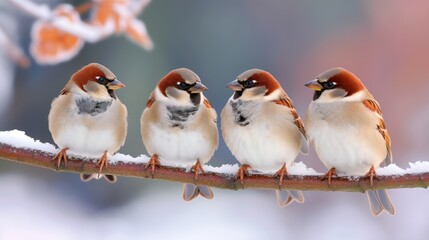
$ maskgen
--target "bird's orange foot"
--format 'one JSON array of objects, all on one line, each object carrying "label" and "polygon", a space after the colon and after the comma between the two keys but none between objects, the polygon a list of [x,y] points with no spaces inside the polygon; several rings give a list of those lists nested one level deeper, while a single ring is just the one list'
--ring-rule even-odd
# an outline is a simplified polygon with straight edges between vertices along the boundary
[{"label": "bird's orange foot", "polygon": [[195,176],[194,181],[196,182],[198,178],[199,173],[202,172],[200,173],[205,174],[205,172],[201,165],[199,160],[197,160],[197,161],[191,168],[191,170],[195,172]]},{"label": "bird's orange foot", "polygon": [[248,174],[248,169],[252,167],[251,166],[247,164],[242,164],[244,165],[241,165],[238,171],[235,176],[235,179],[238,179],[239,178],[242,186],[243,188],[244,180],[244,176],[247,176]]},{"label": "bird's orange foot", "polygon": [[321,180],[323,181],[327,179],[328,179],[328,184],[331,185],[332,181],[332,177],[337,177],[336,168],[331,168],[322,178]]},{"label": "bird's orange foot", "polygon": [[369,178],[370,182],[371,187],[373,184],[374,177],[375,178],[377,178],[375,170],[373,165],[368,172],[364,175],[364,178]]},{"label": "bird's orange foot", "polygon": [[283,180],[286,175],[287,178],[288,174],[286,166],[286,164],[284,164],[281,169],[276,172],[274,176],[275,177],[279,177],[279,187],[281,187],[283,183]]},{"label": "bird's orange foot", "polygon": [[154,154],[150,159],[147,164],[145,168],[145,170],[150,167],[151,167],[151,171],[152,177],[152,179],[155,171],[155,167],[157,166],[160,166],[160,163],[159,158],[157,154]]},{"label": "bird's orange foot", "polygon": [[101,158],[97,161],[97,165],[99,168],[98,176],[99,174],[99,177],[101,173],[103,169],[103,168],[107,168],[108,163],[107,158],[107,152],[104,152],[104,153]]},{"label": "bird's orange foot", "polygon": [[62,149],[61,149],[59,153],[58,153],[53,157],[52,161],[56,161],[57,165],[58,170],[59,169],[62,161],[64,161],[64,166],[67,166],[67,162],[68,160],[66,152],[68,149],[69,148],[64,148]]}]

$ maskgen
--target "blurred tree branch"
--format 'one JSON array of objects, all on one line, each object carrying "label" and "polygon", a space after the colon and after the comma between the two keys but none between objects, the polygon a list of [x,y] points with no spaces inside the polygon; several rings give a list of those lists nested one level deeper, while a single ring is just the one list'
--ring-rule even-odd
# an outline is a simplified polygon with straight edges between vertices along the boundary
[{"label": "blurred tree branch", "polygon": [[[427,188],[429,185],[429,173],[424,173],[420,174],[411,174],[396,176],[380,176],[374,180],[374,185],[371,186],[368,179],[340,177],[332,179],[332,186],[328,185],[327,181],[322,181],[322,176],[290,176],[284,180],[282,188],[287,189],[319,191],[334,191],[363,192],[370,189],[416,188]],[[60,172],[93,173],[98,173],[98,168],[93,161],[71,158],[69,160],[67,166],[61,166],[59,170],[52,160],[53,154],[37,150],[17,148],[6,144],[0,143],[0,158],[7,160],[29,165],[55,170]],[[255,174],[245,178],[243,187],[241,186],[240,181],[235,179],[233,174],[208,172],[199,176],[197,184],[210,186],[216,188],[236,190],[243,188],[268,189],[279,189],[278,179],[270,176]],[[152,178],[150,169],[145,170],[145,163],[139,164],[130,164],[119,162],[110,166],[102,172],[127,177]],[[153,176],[154,179],[185,183],[194,183],[194,173],[184,171],[186,169],[161,166],[157,168]]]},{"label": "blurred tree branch", "polygon": [[[51,8],[46,4],[34,2],[31,0],[7,0],[27,14],[36,18],[32,26],[31,35],[30,53],[39,64],[56,64],[67,61],[76,56],[81,50],[85,42],[95,43],[110,37],[120,35],[124,35],[130,40],[148,51],[153,49],[153,42],[149,35],[145,23],[137,17],[147,6],[151,0],[111,1],[105,0],[89,0],[76,7],[67,3],[62,3]],[[92,13],[82,19],[82,14],[89,11]],[[19,56],[20,51],[14,50],[12,56]],[[2,38],[0,31],[0,46]]]},{"label": "blurred tree branch", "polygon": [[17,63],[20,67],[25,68],[29,67],[31,63],[27,56],[24,53],[22,49],[9,38],[4,30],[0,27],[0,47],[5,50],[5,51],[10,58]]}]

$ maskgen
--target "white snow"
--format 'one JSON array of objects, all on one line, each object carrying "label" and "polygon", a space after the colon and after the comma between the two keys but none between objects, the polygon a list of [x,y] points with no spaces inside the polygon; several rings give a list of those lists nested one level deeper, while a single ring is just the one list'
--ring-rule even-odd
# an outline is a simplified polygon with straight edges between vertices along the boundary
[{"label": "white snow", "polygon": [[204,170],[210,172],[214,172],[228,174],[236,174],[239,168],[239,165],[237,164],[232,164],[234,165],[229,164],[225,164],[219,167],[214,167],[209,165],[205,165],[203,166]]},{"label": "white snow", "polygon": [[[17,148],[38,150],[54,154],[60,150],[50,143],[43,143],[28,136],[23,131],[17,130],[12,130],[10,131],[0,131],[0,143],[10,145]],[[414,163],[408,163],[410,167],[403,169],[395,164],[391,164],[385,167],[377,169],[376,170],[377,175],[384,176],[388,176],[410,174],[417,174],[429,172],[429,161],[418,161]],[[109,156],[109,164],[113,165],[119,162],[128,163],[147,163],[150,158],[143,154],[137,157],[133,157],[125,154],[118,153],[113,156]],[[297,162],[287,169],[290,175],[301,176],[311,176],[320,175],[324,174],[316,171],[312,168],[307,167],[303,162]],[[239,168],[238,164],[225,164],[219,167],[215,167],[208,165],[204,165],[203,167],[205,171],[224,174],[235,174]],[[71,151],[69,155],[90,160],[89,156],[83,156]],[[171,164],[166,166],[172,166]]]},{"label": "white snow", "polygon": [[406,172],[401,168],[399,167],[395,164],[389,164],[389,165],[382,168],[376,169],[376,174],[381,176],[392,175],[398,175],[403,174]]},{"label": "white snow", "polygon": [[[8,0],[13,4],[21,9],[25,12],[35,17],[40,20],[48,22],[62,31],[79,37],[87,42],[94,43],[98,42],[114,34],[115,32],[115,24],[112,19],[101,25],[96,25],[88,24],[83,21],[70,21],[69,17],[64,17],[55,13],[56,8],[52,9],[48,6],[44,4],[37,4],[29,0]],[[148,40],[142,45],[146,50],[150,50],[153,48],[153,44],[147,32],[147,30],[143,22],[135,18],[134,14],[138,14],[146,7],[150,0],[136,0],[124,5],[118,4],[114,8],[121,16],[121,28],[124,32],[129,23],[141,36],[147,36]],[[66,55],[62,57],[66,60],[67,57],[74,57],[71,55]],[[134,19],[131,21],[128,19]],[[137,43],[141,45],[143,43]]]},{"label": "white snow", "polygon": [[83,22],[72,24],[64,18],[56,18],[51,21],[52,25],[63,31],[80,37],[86,41],[92,43],[94,43],[106,38],[114,33],[114,23],[110,21],[103,26],[92,26]]},{"label": "white snow", "polygon": [[429,162],[427,161],[418,161],[414,163],[409,162],[410,167],[405,170],[407,174],[417,174],[427,172],[429,172]]},{"label": "white snow", "polygon": [[27,13],[41,20],[50,21],[51,24],[65,32],[78,36],[88,42],[94,43],[99,41],[114,33],[114,23],[109,23],[102,27],[95,27],[80,21],[78,22],[70,22],[68,18],[56,16],[52,9],[48,6],[44,4],[36,4],[31,1],[27,0],[8,0],[12,3],[19,7]]},{"label": "white snow", "polygon": [[427,161],[418,161],[413,163],[409,161],[409,167],[405,169],[403,169],[399,167],[395,164],[390,164],[390,165],[383,168],[377,170],[377,174],[380,175],[396,175],[413,174],[417,174],[429,172],[429,162]]},{"label": "white snow", "polygon": [[0,132],[0,142],[6,144],[13,146],[17,148],[28,149],[33,149],[47,152],[51,153],[55,153],[59,150],[51,144],[47,143],[43,143],[38,140],[34,140],[34,139],[26,135],[25,132],[18,130],[13,130],[9,131],[4,131]]},{"label": "white snow", "polygon": [[129,155],[124,154],[120,153],[118,153],[108,159],[110,164],[115,164],[119,162],[130,163],[146,163],[148,162],[150,158],[147,156],[143,154],[135,158]]},{"label": "white snow", "polygon": [[304,176],[313,175],[323,175],[323,173],[319,173],[313,169],[312,168],[308,168],[303,162],[295,162],[292,166],[287,169],[289,175],[300,175]]},{"label": "white snow", "polygon": [[[38,150],[50,153],[55,154],[60,150],[50,143],[43,143],[38,140],[34,140],[34,139],[26,135],[24,131],[16,130],[12,130],[10,131],[0,131],[0,142],[17,148]],[[119,162],[130,163],[146,163],[149,159],[146,155],[142,155],[136,158],[132,157],[133,156],[118,153],[113,156],[109,156],[109,163],[113,165]],[[70,151],[67,154],[76,157],[83,158],[84,160],[88,160],[92,157],[98,157],[96,156],[84,156]]]},{"label": "white snow", "polygon": [[48,5],[44,4],[38,4],[31,2],[33,1],[21,0],[8,0],[12,3],[21,8],[21,9],[37,18],[42,19],[48,20],[52,17],[52,13]]}]

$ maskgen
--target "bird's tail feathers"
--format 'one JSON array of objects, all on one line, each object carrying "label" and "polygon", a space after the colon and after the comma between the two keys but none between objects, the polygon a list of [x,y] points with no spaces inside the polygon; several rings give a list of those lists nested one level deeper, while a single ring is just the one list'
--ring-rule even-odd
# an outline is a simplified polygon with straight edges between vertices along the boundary
[{"label": "bird's tail feathers", "polygon": [[382,189],[380,190],[370,190],[366,192],[370,206],[371,213],[375,216],[378,216],[384,211],[391,215],[395,215],[395,211],[394,207],[386,190]]},{"label": "bird's tail feathers", "polygon": [[279,207],[283,208],[287,206],[291,203],[295,201],[299,203],[303,203],[305,200],[304,196],[302,192],[297,190],[288,190],[282,191],[276,190],[277,201],[279,206]]},{"label": "bird's tail feathers", "polygon": [[186,201],[190,201],[195,198],[199,195],[207,199],[212,199],[215,197],[211,188],[207,186],[201,186],[193,184],[185,183],[183,189],[183,199]]},{"label": "bird's tail feathers", "polygon": [[110,183],[115,183],[117,181],[117,177],[115,175],[105,174],[94,174],[82,173],[80,176],[81,180],[85,182],[91,181],[91,180],[95,179],[99,180],[102,177],[104,177],[105,180]]}]

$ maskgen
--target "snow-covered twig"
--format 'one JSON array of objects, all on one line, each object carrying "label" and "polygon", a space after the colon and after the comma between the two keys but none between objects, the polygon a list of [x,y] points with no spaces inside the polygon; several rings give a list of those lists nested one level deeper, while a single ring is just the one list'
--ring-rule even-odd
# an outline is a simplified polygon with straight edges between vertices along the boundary
[{"label": "snow-covered twig", "polygon": [[54,26],[64,32],[78,36],[84,40],[88,42],[93,43],[97,42],[113,34],[114,32],[114,27],[113,23],[109,23],[102,27],[97,26],[93,26],[80,21],[76,23],[72,24],[64,17],[55,17],[55,16],[49,6],[43,4],[39,5],[27,0],[8,0],[23,10],[27,13],[39,19],[43,20],[48,21]]},{"label": "snow-covered twig", "polygon": [[[111,2],[94,0],[75,7],[69,4],[61,4],[51,9],[48,5],[35,3],[31,0],[8,0],[26,13],[37,18],[36,22],[33,24],[31,53],[39,64],[54,64],[70,60],[80,52],[84,42],[95,43],[112,36],[120,34],[127,36],[132,41],[146,50],[153,50],[153,43],[148,33],[145,24],[136,16],[146,7],[150,0],[140,0]],[[91,12],[89,19],[85,20],[81,19],[81,14],[90,10]]]},{"label": "snow-covered twig", "polygon": [[[282,189],[289,189],[319,191],[338,191],[361,192],[371,189],[416,188],[427,188],[429,184],[429,162],[418,162],[410,164],[410,168],[403,170],[394,165],[381,169],[380,174],[371,187],[368,179],[353,177],[344,177],[334,178],[330,187],[326,181],[322,181],[322,176],[313,170],[305,167],[290,172],[297,175],[291,175],[284,180]],[[7,132],[0,132],[0,158],[25,164],[59,171],[83,173],[98,173],[98,167],[94,164],[96,160],[83,157],[70,157],[67,166],[62,166],[58,170],[52,158],[57,150],[52,144],[43,143],[26,136],[23,132],[15,130]],[[245,178],[243,187],[233,176],[238,167],[228,165],[217,168],[205,166],[206,174],[199,175],[197,184],[211,186],[217,188],[236,190],[243,188],[272,189],[279,189],[278,179],[267,175],[255,174]],[[145,170],[145,165],[148,159],[146,156],[135,158],[122,154],[118,154],[109,160],[110,164],[103,172],[120,176],[131,177],[152,178],[150,169]],[[183,168],[162,166],[157,168],[153,177],[155,179],[186,183],[194,183],[195,174]]]},{"label": "snow-covered twig", "polygon": [[52,16],[51,10],[50,10],[49,6],[44,4],[39,4],[41,5],[31,2],[33,1],[21,0],[8,0],[12,3],[27,13],[39,19],[45,20],[49,20]]}]

